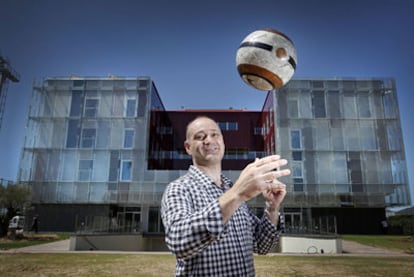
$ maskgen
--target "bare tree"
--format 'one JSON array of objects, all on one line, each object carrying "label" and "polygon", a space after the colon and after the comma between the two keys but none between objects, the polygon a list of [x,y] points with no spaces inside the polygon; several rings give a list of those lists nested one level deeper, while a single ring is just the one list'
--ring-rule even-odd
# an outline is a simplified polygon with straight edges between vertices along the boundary
[{"label": "bare tree", "polygon": [[19,184],[10,184],[6,186],[0,185],[0,208],[1,212],[0,217],[0,235],[5,235],[7,232],[8,223],[11,218],[16,215],[23,215],[28,207],[30,207],[31,191],[27,186]]}]

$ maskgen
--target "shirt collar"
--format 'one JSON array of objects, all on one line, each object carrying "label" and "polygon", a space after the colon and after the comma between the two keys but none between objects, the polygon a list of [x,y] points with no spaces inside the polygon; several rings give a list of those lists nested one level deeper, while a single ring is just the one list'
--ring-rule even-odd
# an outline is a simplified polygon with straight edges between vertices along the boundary
[{"label": "shirt collar", "polygon": [[[218,187],[212,180],[212,179],[205,174],[199,169],[196,166],[192,165],[191,165],[189,169],[189,172],[197,179],[199,179],[200,183],[205,186],[214,185],[217,187]],[[223,184],[224,190],[228,190],[232,185],[232,181],[228,178],[222,174],[221,173],[221,177]]]}]

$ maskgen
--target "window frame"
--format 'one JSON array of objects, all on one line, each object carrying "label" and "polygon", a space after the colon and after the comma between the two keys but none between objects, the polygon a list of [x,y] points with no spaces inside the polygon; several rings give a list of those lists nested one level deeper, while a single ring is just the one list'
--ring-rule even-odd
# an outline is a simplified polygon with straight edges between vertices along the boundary
[{"label": "window frame", "polygon": [[[92,180],[93,174],[93,169],[94,163],[93,159],[80,159],[78,165],[78,181],[83,182],[88,182]],[[88,162],[90,166],[87,168],[81,168],[81,166],[83,162]],[[81,177],[84,173],[88,175],[88,178],[85,178]]]},{"label": "window frame", "polygon": [[[87,149],[91,148],[95,148],[96,144],[97,132],[96,128],[83,128],[81,132],[81,135],[80,148],[87,148]],[[89,137],[90,136],[85,136],[85,132],[88,131],[94,131],[94,135]],[[85,146],[85,143],[91,141],[91,145],[90,146],[88,145]]]},{"label": "window frame", "polygon": [[[86,97],[85,100],[83,115],[84,117],[89,118],[95,118],[98,116],[99,98],[95,97]],[[96,103],[94,107],[88,107],[87,102],[92,100],[97,102]],[[92,111],[94,112],[93,115],[91,115],[87,114],[88,111]]]},{"label": "window frame", "polygon": [[[302,150],[302,131],[299,129],[291,129],[290,132],[290,146],[292,150]],[[293,133],[298,133],[298,139],[299,145],[298,147],[294,147],[293,138],[294,138]]]},{"label": "window frame", "polygon": [[[135,131],[133,128],[126,128],[124,129],[123,138],[123,148],[128,149],[134,148],[134,145]],[[127,132],[132,132],[131,138],[130,145],[126,143],[127,141],[127,136]]]},{"label": "window frame", "polygon": [[[132,167],[133,163],[132,160],[128,159],[122,159],[120,162],[120,170],[119,181],[132,181]],[[129,169],[128,167],[129,173],[128,171],[128,176],[125,176],[130,178],[124,178],[124,172],[126,172],[127,168],[125,166],[127,162],[129,165]]]},{"label": "window frame", "polygon": [[[133,118],[137,117],[137,97],[135,96],[127,96],[125,99],[124,116],[127,118]],[[133,109],[133,113],[131,115],[129,112],[129,103],[132,101],[134,101]]]}]

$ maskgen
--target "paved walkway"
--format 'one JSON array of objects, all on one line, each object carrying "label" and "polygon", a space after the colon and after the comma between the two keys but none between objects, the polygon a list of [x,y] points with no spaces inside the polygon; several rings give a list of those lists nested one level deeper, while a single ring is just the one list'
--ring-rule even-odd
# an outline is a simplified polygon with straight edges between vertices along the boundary
[{"label": "paved walkway", "polygon": [[[126,254],[142,254],[155,253],[153,252],[138,252],[116,251],[69,251],[70,241],[69,239],[55,242],[32,246],[15,249],[5,250],[1,250],[0,253],[103,253]],[[400,252],[379,248],[364,245],[354,242],[342,240],[343,254],[332,254],[335,255],[343,255],[366,256],[401,256],[414,257],[414,255],[407,254]],[[158,254],[171,254],[168,252],[155,252]],[[305,255],[330,255],[328,254],[302,254]],[[283,254],[275,254],[278,255],[285,255]]]},{"label": "paved walkway", "polygon": [[61,253],[72,252],[70,251],[69,250],[70,241],[68,238],[67,240],[63,240],[49,243],[42,244],[19,248],[0,251],[0,253]]},{"label": "paved walkway", "polygon": [[377,256],[375,255],[382,256],[410,256],[414,258],[414,255],[407,254],[402,252],[394,251],[389,250],[381,248],[373,247],[365,245],[350,241],[342,240],[343,255],[344,254],[356,255]]}]

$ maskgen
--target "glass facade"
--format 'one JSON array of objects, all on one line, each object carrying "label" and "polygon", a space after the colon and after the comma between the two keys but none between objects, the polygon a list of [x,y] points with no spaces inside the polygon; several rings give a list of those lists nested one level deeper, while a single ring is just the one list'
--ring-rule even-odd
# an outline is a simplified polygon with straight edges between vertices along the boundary
[{"label": "glass facade", "polygon": [[[27,183],[33,190],[32,201],[38,210],[50,214],[42,204],[53,205],[67,211],[68,218],[57,217],[45,222],[44,229],[59,230],[68,225],[66,221],[71,221],[69,231],[77,228],[74,218],[83,213],[89,216],[102,216],[89,205],[99,205],[104,216],[113,216],[118,223],[127,224],[131,214],[125,209],[142,204],[149,206],[142,212],[148,211],[150,205],[158,206],[163,189],[162,185],[154,186],[154,174],[147,171],[147,147],[149,139],[148,129],[150,118],[150,111],[155,109],[160,110],[164,109],[152,80],[148,78],[122,78],[111,76],[107,78],[80,78],[76,77],[62,78],[49,78],[34,86],[32,96],[18,178],[20,182]],[[77,211],[76,205],[85,207],[83,211]],[[164,187],[167,180],[163,180]]]},{"label": "glass facade", "polygon": [[[186,153],[183,146],[186,124],[198,115],[207,115],[216,120],[222,129],[226,145],[223,167],[226,175],[235,180],[243,168],[257,157],[277,153],[288,159],[292,175],[283,180],[288,186],[289,192],[284,203],[287,224],[296,229],[323,217],[336,218],[336,222],[345,222],[338,225],[338,232],[361,232],[357,229],[350,230],[344,219],[352,217],[372,225],[381,219],[388,205],[409,205],[409,190],[395,85],[393,79],[358,80],[348,79],[292,80],[281,90],[268,92],[262,111],[214,110],[166,111],[153,81],[148,77],[126,78],[111,76],[92,78],[49,78],[34,86],[27,123],[26,133],[17,180],[32,187],[33,212],[51,220],[42,221],[44,231],[71,231],[94,226],[99,222],[100,228],[133,232],[163,233],[163,228],[159,216],[160,200],[166,185],[183,174],[191,163],[191,159]],[[263,199],[259,197],[248,203],[255,209],[263,208]]]},{"label": "glass facade", "polygon": [[393,205],[410,205],[410,196],[403,142],[394,79],[357,80],[353,79],[340,79],[308,80],[291,80],[287,85],[271,95],[274,99],[277,122],[277,153],[289,158],[292,174],[286,181],[290,191],[285,202],[286,207],[299,208],[303,214],[312,214],[320,207],[337,214],[334,208],[351,207],[355,209],[362,208],[383,208]]}]

